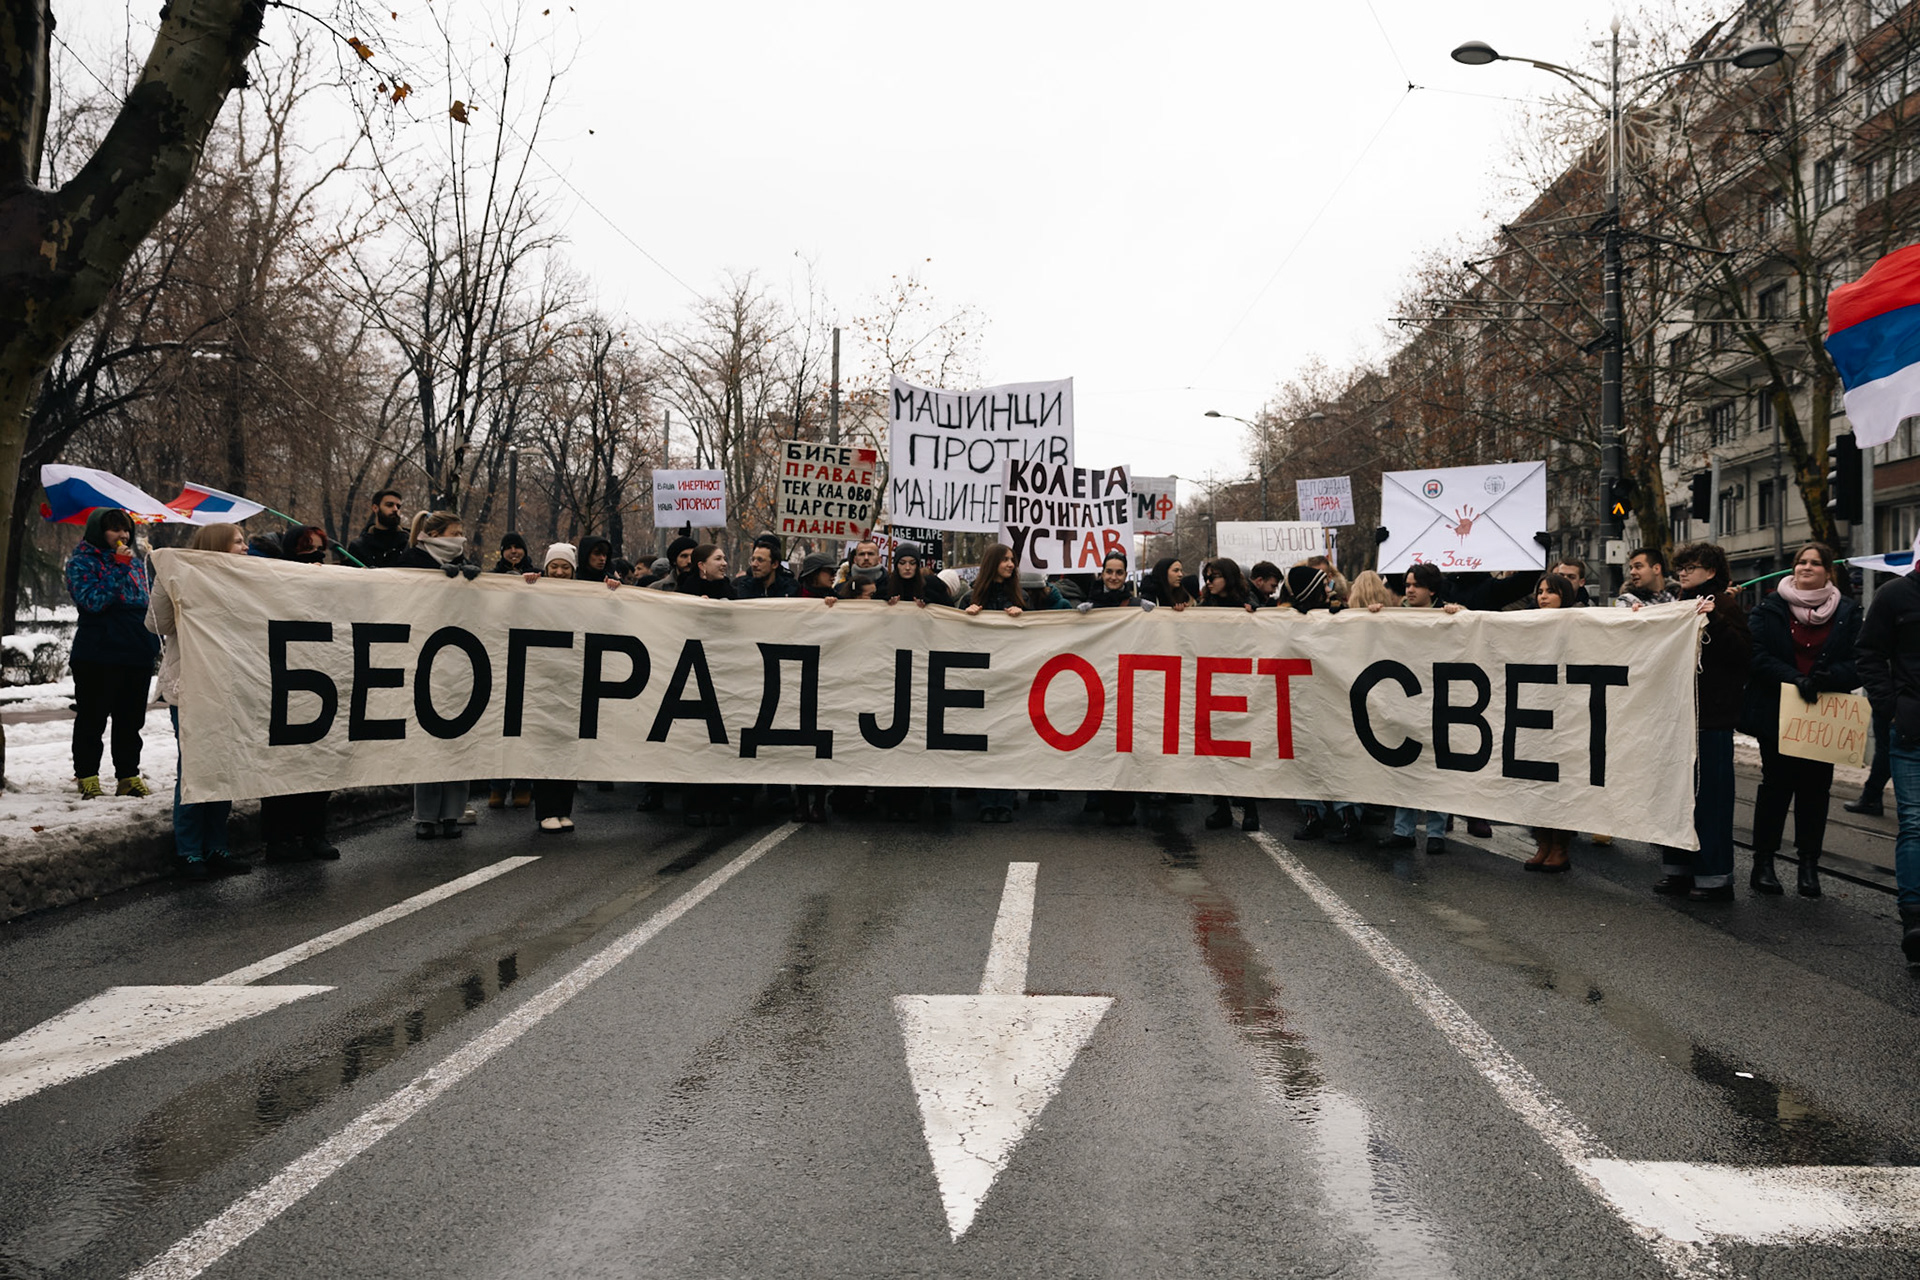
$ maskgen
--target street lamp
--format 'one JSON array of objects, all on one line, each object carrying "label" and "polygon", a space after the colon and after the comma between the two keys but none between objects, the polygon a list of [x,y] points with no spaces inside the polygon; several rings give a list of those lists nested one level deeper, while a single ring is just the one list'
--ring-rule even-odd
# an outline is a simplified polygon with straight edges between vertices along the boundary
[{"label": "street lamp", "polygon": [[[1549,62],[1500,54],[1484,41],[1468,41],[1451,51],[1454,61],[1476,67],[1498,61],[1522,62],[1560,77],[1607,114],[1608,126],[1608,179],[1603,256],[1604,322],[1602,369],[1600,527],[1616,538],[1623,531],[1611,512],[1616,480],[1622,476],[1622,351],[1624,347],[1624,318],[1621,292],[1622,246],[1620,211],[1623,85],[1629,89],[1628,106],[1657,81],[1688,70],[1722,63],[1750,71],[1770,66],[1788,56],[1783,46],[1769,43],[1752,44],[1732,55],[1693,59],[1622,80],[1620,73],[1620,23],[1617,16],[1612,22],[1607,79]],[[1607,90],[1605,102],[1589,86]]]},{"label": "street lamp", "polygon": [[[1257,464],[1260,493],[1260,516],[1263,521],[1269,519],[1268,498],[1268,469],[1264,448]],[[1202,415],[1211,418],[1233,420],[1249,427],[1257,433],[1262,431],[1260,424],[1232,414],[1226,414],[1210,408]],[[1291,424],[1297,426],[1306,422],[1325,420],[1326,415],[1322,411],[1316,410]]]}]

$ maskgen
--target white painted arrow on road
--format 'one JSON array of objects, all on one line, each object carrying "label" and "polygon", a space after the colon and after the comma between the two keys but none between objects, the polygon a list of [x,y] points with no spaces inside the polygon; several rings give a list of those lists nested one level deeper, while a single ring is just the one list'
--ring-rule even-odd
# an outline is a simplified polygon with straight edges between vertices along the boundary
[{"label": "white painted arrow on road", "polygon": [[984,1198],[1022,1138],[1057,1091],[1077,1055],[1088,1042],[1113,1001],[1110,997],[1025,995],[1026,977],[1038,863],[1011,863],[980,990],[978,995],[902,995],[893,1000],[928,1145],[953,1241],[967,1232]]},{"label": "white painted arrow on road", "polygon": [[441,885],[250,965],[197,985],[113,987],[0,1044],[0,1107],[55,1086],[208,1033],[306,997],[332,990],[331,986],[293,985],[258,987],[247,985],[537,859],[524,856],[506,859]]}]

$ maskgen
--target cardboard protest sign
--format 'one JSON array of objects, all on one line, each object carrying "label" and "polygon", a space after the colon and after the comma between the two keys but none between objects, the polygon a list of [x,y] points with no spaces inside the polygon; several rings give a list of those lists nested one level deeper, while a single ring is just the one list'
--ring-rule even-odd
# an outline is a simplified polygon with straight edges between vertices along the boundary
[{"label": "cardboard protest sign", "polygon": [[1133,520],[1135,535],[1174,535],[1177,508],[1176,479],[1171,477],[1144,477],[1135,475],[1130,478],[1134,499]]},{"label": "cardboard protest sign", "polygon": [[1506,822],[1553,821],[1652,842],[1691,840],[1695,734],[1646,734],[1647,724],[1690,724],[1702,617],[1686,603],[1590,613],[1574,627],[1548,613],[1324,612],[1136,609],[980,614],[794,599],[732,601],[491,573],[470,581],[427,570],[365,570],[162,548],[153,561],[179,612],[181,774],[186,801],[478,777],[642,777],[671,782],[1108,789],[1264,797],[1334,795],[1356,802],[1472,812]]},{"label": "cardboard protest sign", "polygon": [[1013,549],[1015,563],[1022,569],[1048,573],[1098,573],[1107,554],[1119,552],[1133,568],[1133,498],[1126,467],[1099,469],[1008,461],[1005,485],[1005,519],[1000,538]]},{"label": "cardboard protest sign", "polygon": [[724,473],[713,469],[694,470],[657,470],[653,472],[653,506],[655,528],[671,529],[686,525],[697,527],[724,527],[727,523],[727,501]]},{"label": "cardboard protest sign", "polygon": [[858,537],[872,526],[878,495],[878,461],[877,450],[797,441],[784,442],[779,491],[778,534],[830,538]]},{"label": "cardboard protest sign", "polygon": [[1447,571],[1539,570],[1546,566],[1546,551],[1533,536],[1546,527],[1546,463],[1526,463],[1382,473],[1382,525],[1389,533],[1379,552],[1381,573],[1403,572],[1414,563],[1432,563]]},{"label": "cardboard protest sign", "polygon": [[[895,548],[904,545],[911,546],[922,555],[922,568],[935,572],[945,567],[943,539],[939,530],[906,526],[887,526],[864,536],[879,546],[884,564],[891,565]],[[850,556],[858,539],[845,542],[843,557]]]},{"label": "cardboard protest sign", "polygon": [[1074,419],[1072,380],[1010,384],[968,391],[922,388],[896,377],[891,382],[889,477],[887,507],[889,514],[911,524],[945,530],[998,533],[1002,525],[1005,463],[1015,461],[1067,465],[1073,461]]},{"label": "cardboard protest sign", "polygon": [[1268,521],[1244,522],[1224,521],[1217,525],[1216,537],[1219,556],[1234,560],[1245,572],[1261,561],[1271,561],[1283,570],[1311,557],[1324,554],[1328,537],[1323,525],[1306,521]]},{"label": "cardboard protest sign", "polygon": [[1856,766],[1863,764],[1866,744],[1871,734],[1871,709],[1867,698],[1851,693],[1823,692],[1814,704],[1805,703],[1793,685],[1781,684],[1777,746],[1782,755]]},{"label": "cardboard protest sign", "polygon": [[1301,520],[1315,522],[1325,526],[1350,526],[1355,524],[1350,476],[1296,480],[1297,501]]}]

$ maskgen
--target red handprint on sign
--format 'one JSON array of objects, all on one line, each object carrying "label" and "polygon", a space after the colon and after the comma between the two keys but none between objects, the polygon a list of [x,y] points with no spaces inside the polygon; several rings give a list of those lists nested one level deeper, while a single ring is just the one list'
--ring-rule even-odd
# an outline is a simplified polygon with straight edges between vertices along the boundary
[{"label": "red handprint on sign", "polygon": [[1453,520],[1447,522],[1452,530],[1460,538],[1464,541],[1471,533],[1474,522],[1478,516],[1475,510],[1469,505],[1456,509]]}]

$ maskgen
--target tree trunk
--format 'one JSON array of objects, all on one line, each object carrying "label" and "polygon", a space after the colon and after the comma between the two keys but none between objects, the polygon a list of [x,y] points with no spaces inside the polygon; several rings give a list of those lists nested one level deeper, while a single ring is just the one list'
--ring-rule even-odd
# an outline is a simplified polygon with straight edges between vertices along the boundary
[{"label": "tree trunk", "polygon": [[[131,256],[184,191],[227,94],[243,78],[245,62],[259,42],[266,0],[173,0],[165,9],[146,64],[99,148],[69,182],[55,192],[35,187],[50,93],[49,57],[53,18],[50,0],[13,0],[0,10],[0,503],[0,565],[12,556],[14,504],[33,394],[53,359],[103,302]],[[4,776],[5,742],[0,732],[0,776]]]}]

